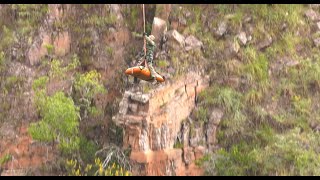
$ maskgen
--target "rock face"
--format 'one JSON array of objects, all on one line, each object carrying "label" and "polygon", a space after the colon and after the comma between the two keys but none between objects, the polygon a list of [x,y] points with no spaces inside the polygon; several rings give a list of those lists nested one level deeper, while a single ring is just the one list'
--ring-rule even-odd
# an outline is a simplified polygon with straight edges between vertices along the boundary
[{"label": "rock face", "polygon": [[144,98],[137,99],[135,93],[127,91],[120,103],[120,112],[113,119],[116,124],[124,128],[123,148],[131,148],[132,152],[130,158],[133,163],[137,163],[141,166],[134,166],[133,173],[139,175],[199,175],[203,173],[194,163],[196,150],[198,159],[200,157],[198,147],[186,147],[183,149],[174,149],[174,144],[181,129],[181,122],[188,117],[195,106],[195,86],[197,93],[209,85],[207,79],[202,77],[195,73],[190,73],[171,84],[169,82],[165,85],[156,89],[149,94],[138,96],[140,97],[144,96],[149,98],[146,103]]},{"label": "rock face", "polygon": [[[55,149],[49,146],[43,146],[43,144],[33,141],[27,131],[27,126],[23,126],[19,129],[20,133],[16,138],[14,144],[6,142],[6,138],[2,138],[2,140],[0,143],[0,158],[9,153],[11,157],[8,162],[1,165],[0,168],[0,176],[23,176],[28,175],[28,169],[30,172],[33,168],[43,166],[43,162],[50,162],[54,160],[54,156],[57,152]],[[1,172],[1,168],[4,170]]]},{"label": "rock face", "polygon": [[[2,93],[4,83],[0,83],[0,149],[0,159],[6,154],[11,154],[13,159],[9,162],[0,165],[0,175],[21,175],[25,170],[28,174],[32,173],[41,174],[38,170],[56,160],[59,156],[54,146],[51,150],[51,145],[41,144],[34,142],[26,130],[30,123],[40,120],[34,101],[34,93],[32,86],[35,79],[48,74],[48,69],[42,67],[42,62],[49,63],[51,58],[57,58],[65,65],[73,54],[81,54],[79,48],[78,38],[74,31],[68,28],[68,24],[65,20],[70,19],[69,15],[74,15],[78,18],[78,6],[74,5],[48,4],[48,12],[45,17],[37,17],[40,23],[33,27],[32,31],[37,32],[28,37],[22,54],[19,42],[13,41],[10,52],[12,58],[6,66],[5,77],[1,78],[2,82],[6,82],[11,77],[14,81],[7,89],[7,94]],[[123,66],[126,46],[130,40],[130,32],[124,23],[121,10],[121,5],[112,4],[114,5],[103,5],[106,12],[116,15],[117,22],[114,26],[107,28],[108,32],[101,32],[99,27],[92,26],[88,27],[88,35],[92,42],[92,47],[95,47],[92,54],[95,58],[92,64],[102,75],[102,79],[107,78],[113,80],[117,78],[116,70]],[[71,86],[72,82],[66,79],[62,81],[57,80],[53,80],[48,83],[47,90],[48,95],[51,95],[57,91]],[[112,102],[113,98],[103,97],[100,102],[101,108],[105,106],[107,100]],[[0,15],[3,15],[11,5],[0,5],[0,9],[5,7],[6,11],[0,10]],[[15,40],[20,28],[14,28],[12,33]],[[106,47],[106,44],[108,48],[113,50],[111,55],[104,49],[102,50],[98,47]],[[131,105],[129,110],[134,112],[138,111],[137,106]],[[110,84],[115,82],[108,81]],[[20,56],[24,58],[19,60]],[[59,27],[55,26],[59,23]]]},{"label": "rock face", "polygon": [[39,62],[41,58],[48,54],[47,48],[45,48],[49,45],[54,46],[54,54],[58,56],[64,56],[68,53],[70,52],[70,44],[71,40],[68,32],[64,32],[58,35],[54,40],[55,41],[51,41],[51,36],[49,36],[46,32],[42,32],[39,37],[41,42],[43,43],[39,44],[38,45],[37,41],[32,45],[28,53],[28,57],[30,65],[35,65]]},{"label": "rock face", "polygon": [[34,65],[38,63],[42,57],[48,53],[46,48],[47,47],[45,46],[50,44],[50,36],[45,33],[46,32],[41,31],[39,38],[42,39],[39,41],[42,41],[41,44],[36,41],[33,44],[29,50],[28,53],[29,64],[33,66]]},{"label": "rock face", "polygon": [[55,33],[51,33],[48,29],[52,26],[55,21],[60,21],[61,17],[62,19],[61,5],[55,4],[50,4],[52,5],[48,5],[49,10],[47,23],[48,21],[47,28],[44,24],[41,28],[40,26],[40,31],[39,35],[34,39],[36,39],[31,46],[28,51],[27,55],[29,63],[31,66],[36,65],[40,62],[41,58],[42,58],[46,55],[49,54],[48,49],[47,47],[51,46],[55,47],[53,53],[58,56],[63,56],[67,55],[70,51],[71,38],[69,33],[67,31],[61,32],[56,35],[52,35]]}]

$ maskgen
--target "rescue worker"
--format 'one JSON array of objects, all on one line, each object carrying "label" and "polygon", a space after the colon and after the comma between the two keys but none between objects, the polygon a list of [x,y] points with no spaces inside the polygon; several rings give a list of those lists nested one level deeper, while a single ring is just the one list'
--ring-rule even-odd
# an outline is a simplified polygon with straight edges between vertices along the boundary
[{"label": "rescue worker", "polygon": [[[154,41],[155,39],[156,38],[152,35],[147,36],[147,33],[144,32],[143,35],[146,39],[146,58],[149,70],[150,70],[152,80],[152,84],[156,84],[157,83],[156,76],[157,74],[153,66],[154,52],[156,45]],[[140,57],[138,65],[142,65],[143,63],[142,58],[143,60],[144,51],[143,49],[143,53],[140,53]]]}]

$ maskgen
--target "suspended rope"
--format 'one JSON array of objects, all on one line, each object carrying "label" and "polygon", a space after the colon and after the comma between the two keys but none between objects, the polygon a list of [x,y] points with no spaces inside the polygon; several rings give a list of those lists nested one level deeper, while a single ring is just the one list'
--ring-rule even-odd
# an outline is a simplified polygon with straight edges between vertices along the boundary
[{"label": "suspended rope", "polygon": [[[147,40],[145,36],[146,27],[145,26],[145,11],[144,4],[142,4],[144,29],[144,58],[145,68],[141,66],[143,62],[141,64],[139,60],[139,65],[134,67],[128,68],[125,72],[126,75],[130,75],[134,77],[134,78],[138,78],[143,80],[153,82],[154,80],[155,79],[151,77],[151,72],[149,68],[148,67],[146,56],[147,49],[146,48],[146,40]],[[165,82],[165,77],[160,75],[157,72],[155,77],[157,82]],[[109,160],[108,158],[107,160]],[[135,80],[136,82],[136,79]]]},{"label": "suspended rope", "polygon": [[[147,66],[146,55],[146,39],[144,35],[144,55],[145,63],[145,67],[149,67]],[[144,28],[144,32],[146,32],[145,25],[145,11],[144,4],[142,5],[143,11],[143,18]]]}]

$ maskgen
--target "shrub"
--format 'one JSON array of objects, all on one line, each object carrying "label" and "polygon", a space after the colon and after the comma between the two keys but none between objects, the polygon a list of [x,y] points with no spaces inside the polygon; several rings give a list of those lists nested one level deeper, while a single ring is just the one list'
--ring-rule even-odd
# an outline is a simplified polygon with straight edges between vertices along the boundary
[{"label": "shrub", "polygon": [[66,163],[66,167],[69,176],[129,176],[132,174],[131,173],[115,163],[106,167],[105,167],[104,163],[99,159],[101,158],[96,158],[94,164],[87,164],[85,167],[80,165],[77,160],[67,160]]},{"label": "shrub", "polygon": [[63,92],[57,92],[54,96],[45,98],[41,107],[38,107],[40,114],[42,118],[40,122],[31,123],[29,127],[29,131],[33,139],[38,140],[44,142],[58,142],[59,146],[63,153],[71,154],[75,151],[79,149],[79,144],[80,140],[78,136],[79,136],[79,132],[78,128],[79,124],[78,117],[79,119],[79,110],[74,104],[72,99],[65,96]]}]

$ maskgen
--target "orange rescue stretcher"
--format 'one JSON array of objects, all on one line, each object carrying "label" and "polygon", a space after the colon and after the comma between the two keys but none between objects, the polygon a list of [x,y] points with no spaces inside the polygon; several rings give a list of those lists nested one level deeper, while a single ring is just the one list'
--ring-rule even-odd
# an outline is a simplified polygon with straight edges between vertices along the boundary
[{"label": "orange rescue stretcher", "polygon": [[[151,74],[151,73],[148,68],[147,68],[143,66],[137,66],[129,68],[125,71],[126,76],[127,75],[130,75],[146,81],[152,81]],[[157,72],[156,80],[161,83],[165,81],[165,77],[160,75]]]}]

